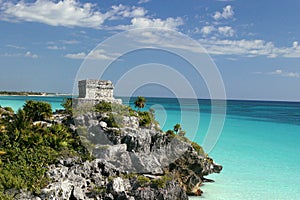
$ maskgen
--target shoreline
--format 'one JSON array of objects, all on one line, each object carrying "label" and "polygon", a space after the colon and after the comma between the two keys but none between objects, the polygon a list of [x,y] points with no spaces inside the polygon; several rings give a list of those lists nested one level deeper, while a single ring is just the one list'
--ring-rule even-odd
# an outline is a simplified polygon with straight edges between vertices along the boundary
[{"label": "shoreline", "polygon": [[31,94],[33,95],[20,95],[22,94],[18,95],[16,94],[12,95],[4,94],[0,94],[0,96],[19,96],[23,97],[21,96],[27,97],[25,96],[32,97],[30,96],[35,97],[45,97],[50,96],[48,97],[61,96],[72,96],[72,94],[49,94],[35,95]]}]

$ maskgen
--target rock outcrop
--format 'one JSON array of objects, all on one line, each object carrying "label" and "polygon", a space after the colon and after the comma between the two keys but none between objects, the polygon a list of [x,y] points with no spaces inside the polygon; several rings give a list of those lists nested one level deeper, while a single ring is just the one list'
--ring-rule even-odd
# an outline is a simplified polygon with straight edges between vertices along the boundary
[{"label": "rock outcrop", "polygon": [[83,162],[79,159],[75,158],[60,160],[57,164],[49,166],[47,174],[51,181],[38,195],[24,193],[15,195],[15,199],[59,199],[78,200],[99,199],[112,200],[116,199],[133,200],[143,199],[150,200],[183,200],[188,199],[188,195],[201,195],[200,185],[206,180],[204,176],[213,173],[218,173],[222,170],[222,166],[215,164],[212,159],[203,153],[197,151],[189,140],[181,136],[167,134],[162,132],[156,124],[151,124],[147,127],[140,127],[138,117],[134,116],[122,116],[119,127],[111,127],[106,120],[108,116],[107,113],[88,112],[84,114],[78,115],[72,120],[65,120],[60,118],[58,122],[63,122],[78,133],[88,149],[96,159]]},{"label": "rock outcrop", "polygon": [[113,166],[104,160],[98,159],[85,162],[81,165],[77,164],[67,164],[63,161],[56,165],[52,165],[47,173],[53,182],[43,189],[42,189],[40,194],[36,198],[54,200],[76,199],[79,200],[108,199],[122,199],[126,200],[143,199],[155,200],[159,199],[163,200],[166,199],[183,200],[188,199],[187,195],[177,182],[173,181],[168,182],[164,188],[156,189],[150,187],[141,187],[141,183],[136,177],[128,178]]}]

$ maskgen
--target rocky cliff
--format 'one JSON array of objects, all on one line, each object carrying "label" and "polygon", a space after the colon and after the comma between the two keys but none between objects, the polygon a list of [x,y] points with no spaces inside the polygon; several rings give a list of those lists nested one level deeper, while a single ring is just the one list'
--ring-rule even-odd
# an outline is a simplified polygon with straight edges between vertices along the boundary
[{"label": "rocky cliff", "polygon": [[[200,185],[206,180],[204,176],[213,173],[218,173],[222,170],[222,166],[215,164],[212,159],[207,156],[199,146],[182,136],[171,134],[167,134],[162,131],[157,123],[151,122],[145,126],[141,126],[141,119],[138,112],[123,115],[117,112],[87,112],[83,114],[78,114],[71,120],[67,120],[60,117],[60,121],[66,124],[80,135],[87,148],[95,158],[94,160],[82,162],[79,158],[72,158],[61,160],[54,165],[51,165],[47,173],[51,181],[39,194],[34,194],[22,193],[15,196],[16,199],[67,199],[71,200],[90,199],[103,199],[107,200],[120,199],[148,199],[154,200],[158,199],[165,200],[188,199],[188,195],[201,195]],[[112,120],[118,121],[118,126],[112,124],[111,114],[118,115]]]}]

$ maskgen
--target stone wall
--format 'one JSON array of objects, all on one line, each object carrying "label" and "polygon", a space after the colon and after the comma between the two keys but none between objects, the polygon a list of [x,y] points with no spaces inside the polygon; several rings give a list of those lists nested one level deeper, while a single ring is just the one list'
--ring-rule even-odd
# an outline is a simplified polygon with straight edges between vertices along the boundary
[{"label": "stone wall", "polygon": [[113,96],[113,91],[114,87],[112,82],[111,81],[101,80],[82,80],[78,82],[79,92],[79,98],[75,99],[75,104],[77,105],[81,105],[86,103],[93,104],[94,104],[100,101],[104,101],[118,103],[122,103],[122,99],[115,99]]}]

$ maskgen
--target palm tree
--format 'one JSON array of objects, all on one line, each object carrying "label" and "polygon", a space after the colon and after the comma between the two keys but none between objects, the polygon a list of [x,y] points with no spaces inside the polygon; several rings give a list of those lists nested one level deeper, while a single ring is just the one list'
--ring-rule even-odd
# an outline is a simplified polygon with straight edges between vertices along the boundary
[{"label": "palm tree", "polygon": [[139,112],[140,110],[140,109],[145,107],[146,99],[144,97],[140,96],[138,96],[134,103],[135,103],[135,107],[138,107]]},{"label": "palm tree", "polygon": [[181,130],[181,125],[179,124],[177,124],[175,125],[173,130],[177,133],[179,133],[177,132]]}]

